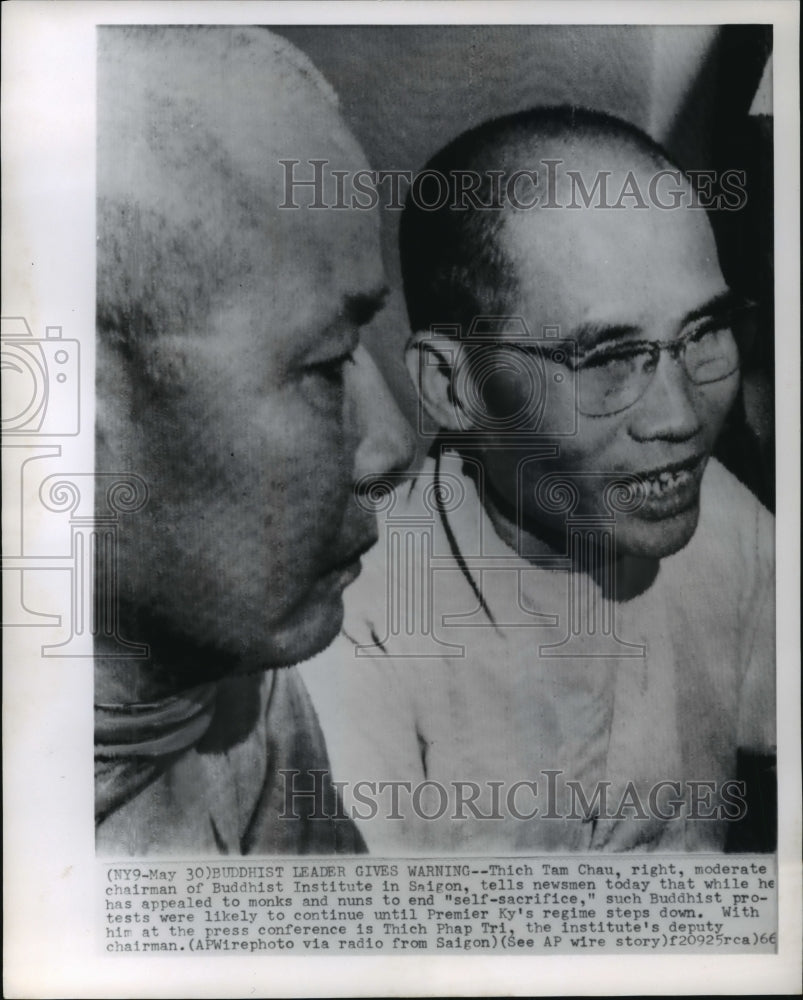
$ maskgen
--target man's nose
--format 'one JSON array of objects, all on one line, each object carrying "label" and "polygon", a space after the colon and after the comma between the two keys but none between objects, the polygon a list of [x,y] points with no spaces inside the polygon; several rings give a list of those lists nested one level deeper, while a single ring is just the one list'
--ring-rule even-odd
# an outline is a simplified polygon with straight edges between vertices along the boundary
[{"label": "man's nose", "polygon": [[630,424],[631,435],[637,440],[647,440],[662,439],[672,441],[682,441],[690,439],[702,429],[702,421],[696,405],[699,390],[688,377],[680,361],[662,353],[653,378],[645,393],[633,408]]},{"label": "man's nose", "polygon": [[359,440],[355,455],[354,478],[357,483],[365,477],[379,477],[390,472],[402,472],[412,461],[414,450],[412,429],[402,414],[385,380],[373,359],[365,348],[360,345],[354,353],[354,364],[347,369],[348,388],[354,411],[354,417]]}]

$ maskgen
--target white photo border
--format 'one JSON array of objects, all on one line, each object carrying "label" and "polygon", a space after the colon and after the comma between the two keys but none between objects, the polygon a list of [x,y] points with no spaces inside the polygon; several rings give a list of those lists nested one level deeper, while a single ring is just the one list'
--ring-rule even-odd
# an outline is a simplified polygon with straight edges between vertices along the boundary
[{"label": "white photo border", "polygon": [[[799,550],[799,85],[797,48],[799,5],[785,0],[726,0],[710,2],[496,2],[271,3],[253,2],[10,2],[3,5],[3,316],[25,316],[37,337],[48,325],[61,325],[64,337],[80,340],[82,386],[92,387],[94,339],[94,108],[95,26],[102,24],[154,23],[265,24],[454,23],[661,24],[764,23],[774,25],[775,216],[778,629],[779,889],[779,947],[777,955],[586,957],[427,956],[412,962],[403,957],[317,958],[99,957],[96,950],[96,867],[92,821],[92,661],[37,658],[40,642],[35,629],[6,630],[4,637],[5,987],[6,996],[140,996],[179,997],[423,995],[584,995],[795,992],[800,983],[801,901]],[[80,435],[63,445],[62,456],[78,470],[93,471],[93,399],[87,392],[82,402]],[[10,490],[4,453],[4,518],[25,498]]]}]

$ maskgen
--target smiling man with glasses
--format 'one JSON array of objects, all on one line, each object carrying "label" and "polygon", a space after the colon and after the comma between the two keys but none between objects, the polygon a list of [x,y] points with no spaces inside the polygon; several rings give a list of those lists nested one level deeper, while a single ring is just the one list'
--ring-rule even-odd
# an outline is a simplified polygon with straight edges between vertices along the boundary
[{"label": "smiling man with glasses", "polygon": [[[431,453],[416,481],[384,502],[385,536],[363,578],[346,597],[345,638],[323,657],[351,663],[333,686],[313,664],[308,678],[323,718],[336,778],[411,785],[409,801],[362,822],[366,842],[375,851],[502,853],[547,850],[711,850],[771,847],[772,807],[766,799],[757,811],[755,792],[772,769],[774,742],[773,519],[749,491],[710,456],[739,388],[740,358],[749,342],[752,308],[727,287],[710,223],[690,183],[652,140],[631,125],[601,113],[574,108],[543,108],[492,121],[457,138],[426,165],[432,176],[478,178],[473,208],[454,195],[435,209],[409,196],[401,226],[401,258],[411,327],[410,365],[430,427],[437,427]],[[516,172],[533,178],[532,197],[490,208],[487,187]],[[643,197],[669,172],[681,194],[672,204]],[[595,198],[605,183],[620,199]]]}]

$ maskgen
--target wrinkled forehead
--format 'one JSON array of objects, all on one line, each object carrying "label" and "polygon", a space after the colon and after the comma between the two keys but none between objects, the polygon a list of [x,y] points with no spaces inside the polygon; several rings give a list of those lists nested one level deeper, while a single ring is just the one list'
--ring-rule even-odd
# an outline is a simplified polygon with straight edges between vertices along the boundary
[{"label": "wrinkled forehead", "polygon": [[[297,176],[311,176],[310,160],[326,160],[328,170],[356,171],[365,168],[363,153],[341,120],[331,88],[304,56],[283,40],[260,28],[105,28],[98,33],[98,174],[99,225],[141,234],[152,255],[162,256],[166,272],[182,271],[199,280],[207,277],[219,284],[235,277],[244,284],[290,273],[303,258],[306,271],[319,280],[343,267],[350,248],[375,247],[377,221],[373,213],[343,212],[335,224],[331,212],[315,212],[304,206],[315,196],[312,187],[297,187],[294,200],[300,209],[285,209],[287,170],[281,160],[298,160]],[[332,259],[331,250],[335,242],[342,250],[338,260]]]}]

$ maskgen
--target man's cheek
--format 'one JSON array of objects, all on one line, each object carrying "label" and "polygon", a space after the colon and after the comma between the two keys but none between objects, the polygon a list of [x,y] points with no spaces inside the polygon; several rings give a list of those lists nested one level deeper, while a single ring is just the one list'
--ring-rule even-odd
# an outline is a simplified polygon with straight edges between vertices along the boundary
[{"label": "man's cheek", "polygon": [[703,418],[705,425],[708,444],[712,448],[738,395],[739,381],[738,376],[717,385],[709,386],[706,398],[706,405]]},{"label": "man's cheek", "polygon": [[271,532],[283,546],[291,540],[298,556],[305,553],[314,556],[331,545],[338,535],[347,507],[352,501],[352,477],[334,441],[324,439],[301,444],[295,454],[286,456],[274,466],[267,494],[272,509]]}]

